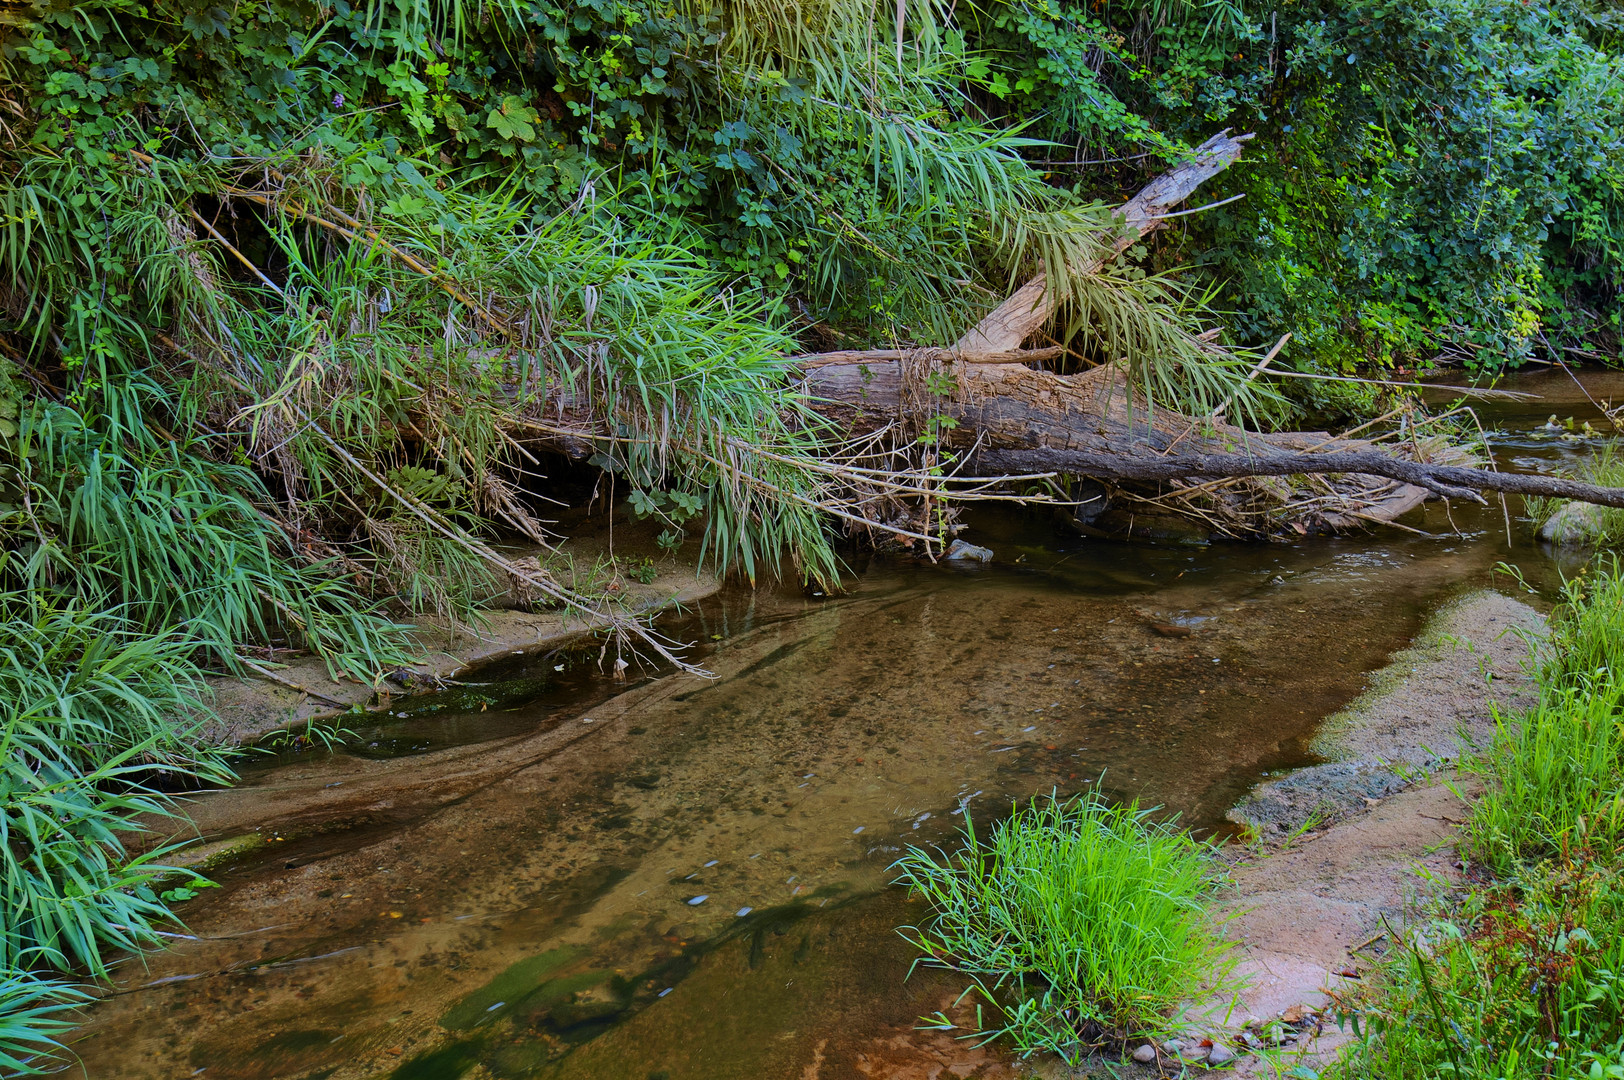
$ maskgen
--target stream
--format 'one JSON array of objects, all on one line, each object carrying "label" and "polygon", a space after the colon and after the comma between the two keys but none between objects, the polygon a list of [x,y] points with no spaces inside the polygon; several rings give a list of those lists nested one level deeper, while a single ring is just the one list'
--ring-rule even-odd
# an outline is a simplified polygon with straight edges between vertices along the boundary
[{"label": "stream", "polygon": [[[798,589],[729,590],[664,624],[716,677],[645,671],[623,684],[597,674],[596,653],[517,658],[485,673],[486,701],[442,697],[403,703],[404,716],[359,727],[343,752],[283,756],[245,769],[240,787],[198,796],[190,806],[203,841],[238,853],[210,871],[221,886],[180,907],[189,929],[167,952],[128,962],[70,1041],[87,1078],[454,1080],[459,1077],[691,1080],[1022,1075],[1005,1055],[917,1027],[917,1017],[952,1007],[963,980],[921,969],[895,929],[925,915],[889,882],[888,866],[909,845],[947,844],[969,816],[979,825],[1035,795],[1098,786],[1224,836],[1224,812],[1262,777],[1314,762],[1307,746],[1321,720],[1348,703],[1442,601],[1472,587],[1522,592],[1495,564],[1512,561],[1549,598],[1562,568],[1510,502],[1510,537],[1501,507],[1429,506],[1399,529],[1291,544],[1131,545],[1074,537],[1043,514],[1007,510],[972,514],[966,538],[997,552],[986,566],[872,557],[838,597],[811,596]],[[1505,382],[1544,400],[1479,407],[1502,468],[1543,471],[1598,444],[1536,430],[1548,416],[1600,417],[1570,376],[1554,371]],[[1624,396],[1618,375],[1582,375],[1595,400]]]}]

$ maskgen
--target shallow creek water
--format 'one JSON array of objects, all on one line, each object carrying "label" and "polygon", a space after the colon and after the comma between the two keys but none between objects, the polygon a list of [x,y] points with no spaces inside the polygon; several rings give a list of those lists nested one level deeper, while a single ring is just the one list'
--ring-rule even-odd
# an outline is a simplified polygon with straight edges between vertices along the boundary
[{"label": "shallow creek water", "polygon": [[[1289,545],[1143,546],[1074,538],[1032,514],[982,514],[966,536],[998,552],[988,567],[873,559],[838,598],[809,597],[797,590],[729,591],[669,624],[716,677],[653,673],[626,688],[561,655],[518,661],[486,678],[532,680],[493,689],[485,711],[412,703],[412,717],[362,731],[354,752],[283,760],[247,771],[241,786],[194,802],[198,832],[211,842],[257,835],[264,843],[214,872],[223,887],[184,907],[191,933],[167,952],[128,965],[73,1042],[87,1077],[334,1078],[580,1077],[651,1080],[1012,1075],[1013,1062],[915,1027],[916,1018],[948,1006],[961,984],[937,972],[908,973],[912,954],[893,929],[923,914],[888,882],[888,866],[906,845],[947,842],[969,812],[980,822],[1037,793],[1079,791],[1093,783],[1220,831],[1223,812],[1263,775],[1310,762],[1306,747],[1319,721],[1349,701],[1440,600],[1465,587],[1495,584],[1494,563],[1509,558],[1539,584],[1553,581],[1552,563],[1514,519],[1510,543],[1499,507],[1483,510],[1433,507],[1413,522],[1433,537],[1393,531]],[[1488,421],[1527,429],[1550,413],[1595,416],[1565,376],[1527,380],[1551,400],[1489,410]],[[1537,469],[1585,444],[1507,434],[1497,440],[1503,456]]]}]

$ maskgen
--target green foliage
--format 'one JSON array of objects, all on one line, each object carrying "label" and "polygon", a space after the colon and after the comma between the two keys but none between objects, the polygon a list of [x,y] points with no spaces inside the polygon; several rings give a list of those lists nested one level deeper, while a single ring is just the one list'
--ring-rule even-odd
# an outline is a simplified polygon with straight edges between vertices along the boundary
[{"label": "green foliage", "polygon": [[1539,701],[1519,718],[1498,717],[1496,740],[1468,768],[1486,779],[1486,791],[1475,803],[1462,849],[1493,878],[1467,889],[1458,906],[1400,938],[1376,985],[1349,1009],[1361,1038],[1340,1071],[1350,1077],[1528,1080],[1551,1076],[1606,1077],[1624,1074],[1624,725],[1619,708],[1624,691],[1624,575],[1610,562],[1565,585],[1565,605],[1553,621],[1548,657],[1537,672]]},{"label": "green foliage", "polygon": [[1535,351],[1582,345],[1619,356],[1620,305],[1624,107],[1616,13],[1592,0],[1563,4],[1457,0],[1316,2],[1269,9],[1224,3],[1089,6],[1027,0],[990,6],[973,26],[988,94],[1016,120],[1029,118],[1071,153],[1044,150],[1045,164],[1083,193],[1123,189],[1220,123],[1259,133],[1242,166],[1220,176],[1203,196],[1246,195],[1244,200],[1187,220],[1184,243],[1156,254],[1159,261],[1196,258],[1211,266],[1238,340],[1271,340],[1287,330],[1295,334],[1292,357],[1299,365],[1333,371],[1363,362],[1412,368],[1441,355],[1492,372]]},{"label": "green foliage", "polygon": [[25,1076],[55,1071],[62,1065],[56,1053],[62,1048],[55,1038],[75,1025],[59,1015],[88,999],[84,993],[63,983],[24,972],[0,971],[0,1075]]},{"label": "green foliage", "polygon": [[925,954],[918,962],[963,972],[1002,1013],[1002,1022],[977,1034],[985,1038],[1008,1037],[1023,1056],[1053,1050],[1075,1063],[1088,1047],[1165,1033],[1176,1023],[1172,1010],[1202,993],[1228,991],[1230,965],[1205,905],[1214,887],[1209,849],[1172,824],[1154,822],[1136,805],[1112,806],[1093,793],[1066,803],[1053,797],[1017,808],[982,843],[967,820],[964,847],[952,855],[913,848],[897,863],[899,881],[931,902],[933,916],[921,926],[900,931]]},{"label": "green foliage", "polygon": [[154,886],[170,871],[160,863],[166,847],[128,857],[123,838],[146,827],[143,818],[171,816],[164,785],[225,782],[231,775],[219,752],[195,748],[195,728],[201,679],[189,656],[196,646],[182,637],[153,637],[136,624],[74,604],[56,605],[36,594],[0,593],[0,814],[0,969],[82,966],[97,975],[106,973],[108,952],[157,944],[155,927],[171,919]]},{"label": "green foliage", "polygon": [[1389,991],[1359,1014],[1360,1041],[1334,1071],[1337,1076],[1402,1080],[1448,1077],[1458,1080],[1530,1080],[1546,1077],[1612,1077],[1624,1072],[1624,888],[1617,866],[1582,853],[1518,870],[1512,877],[1470,894],[1460,911],[1412,931],[1379,974]]},{"label": "green foliage", "polygon": [[1497,717],[1497,738],[1477,766],[1491,784],[1474,809],[1471,849],[1476,858],[1500,873],[1508,873],[1525,862],[1556,857],[1586,845],[1614,854],[1624,840],[1624,722],[1619,709],[1624,696],[1624,579],[1614,562],[1565,583],[1565,605],[1552,627],[1551,658],[1539,672],[1540,697],[1534,708],[1518,718]]},{"label": "green foliage", "polygon": [[286,533],[259,511],[250,498],[266,496],[254,473],[240,466],[215,462],[197,448],[171,443],[142,452],[106,442],[67,406],[42,404],[24,416],[15,467],[0,466],[0,484],[8,475],[21,496],[0,523],[24,538],[5,574],[26,589],[119,608],[126,617],[161,634],[167,627],[184,626],[192,641],[224,666],[234,665],[237,642],[289,640],[326,656],[333,668],[365,679],[406,660],[397,626],[368,613],[370,605],[324,563],[301,561]]},{"label": "green foliage", "polygon": [[1249,197],[1197,224],[1231,283],[1225,300],[1238,309],[1243,332],[1265,336],[1264,328],[1296,331],[1299,360],[1334,367],[1356,359],[1409,367],[1442,352],[1491,372],[1549,344],[1575,344],[1580,335],[1618,329],[1619,239],[1624,236],[1617,200],[1624,154],[1624,91],[1616,52],[1597,41],[1587,3],[1358,0],[1299,7],[1276,25],[1267,60],[1277,76],[1251,109],[1271,146],[1248,168],[1219,183]]},{"label": "green foliage", "polygon": [[25,1075],[53,1068],[53,1036],[73,1025],[55,1015],[86,999],[83,993],[34,973],[49,967],[78,969],[104,977],[114,954],[159,945],[159,928],[174,922],[167,904],[185,897],[162,884],[173,872],[161,862],[176,844],[130,856],[125,840],[176,814],[168,790],[231,780],[223,752],[197,748],[203,683],[193,659],[200,644],[179,634],[155,637],[140,623],[39,592],[0,592],[0,1073]]}]

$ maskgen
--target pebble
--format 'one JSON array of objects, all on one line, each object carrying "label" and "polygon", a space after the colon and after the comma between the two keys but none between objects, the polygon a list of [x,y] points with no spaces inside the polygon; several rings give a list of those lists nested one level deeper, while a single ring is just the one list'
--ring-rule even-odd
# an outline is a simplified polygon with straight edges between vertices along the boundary
[{"label": "pebble", "polygon": [[1208,1055],[1207,1060],[1210,1065],[1221,1066],[1229,1063],[1235,1060],[1236,1056],[1235,1052],[1228,1047],[1221,1044],[1215,1044]]},{"label": "pebble", "polygon": [[1131,1058],[1136,1062],[1143,1064],[1151,1064],[1156,1060],[1157,1054],[1154,1046],[1148,1043],[1141,1046],[1134,1051]]}]

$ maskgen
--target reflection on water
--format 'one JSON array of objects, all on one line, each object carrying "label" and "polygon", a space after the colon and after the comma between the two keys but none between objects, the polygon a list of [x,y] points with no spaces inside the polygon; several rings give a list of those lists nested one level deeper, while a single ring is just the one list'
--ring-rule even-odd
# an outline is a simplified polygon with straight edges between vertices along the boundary
[{"label": "reflection on water", "polygon": [[459,710],[453,698],[412,705],[408,719],[361,733],[361,753],[280,762],[194,805],[200,830],[211,839],[257,831],[267,844],[219,874],[225,888],[187,907],[193,939],[124,972],[116,995],[92,1009],[77,1045],[89,1077],[364,1078],[544,1077],[667,1078],[1009,1075],[1011,1063],[912,1024],[949,1003],[960,987],[937,972],[905,977],[912,956],[892,931],[919,911],[887,883],[887,867],[906,844],[944,842],[970,813],[981,820],[1032,794],[1102,783],[1111,794],[1162,805],[1207,828],[1264,773],[1303,764],[1314,723],[1346,702],[1448,591],[1490,582],[1495,561],[1515,557],[1537,582],[1551,575],[1522,539],[1509,547],[1499,507],[1454,509],[1455,534],[1439,508],[1415,524],[1438,537],[1396,534],[1286,546],[1140,547],[1069,538],[1038,517],[994,513],[974,520],[973,540],[996,549],[998,562],[970,567],[875,560],[840,598],[812,599],[791,590],[723,595],[674,626],[699,643],[715,679],[655,674],[621,687],[567,657],[548,655],[490,677],[489,699]]}]

